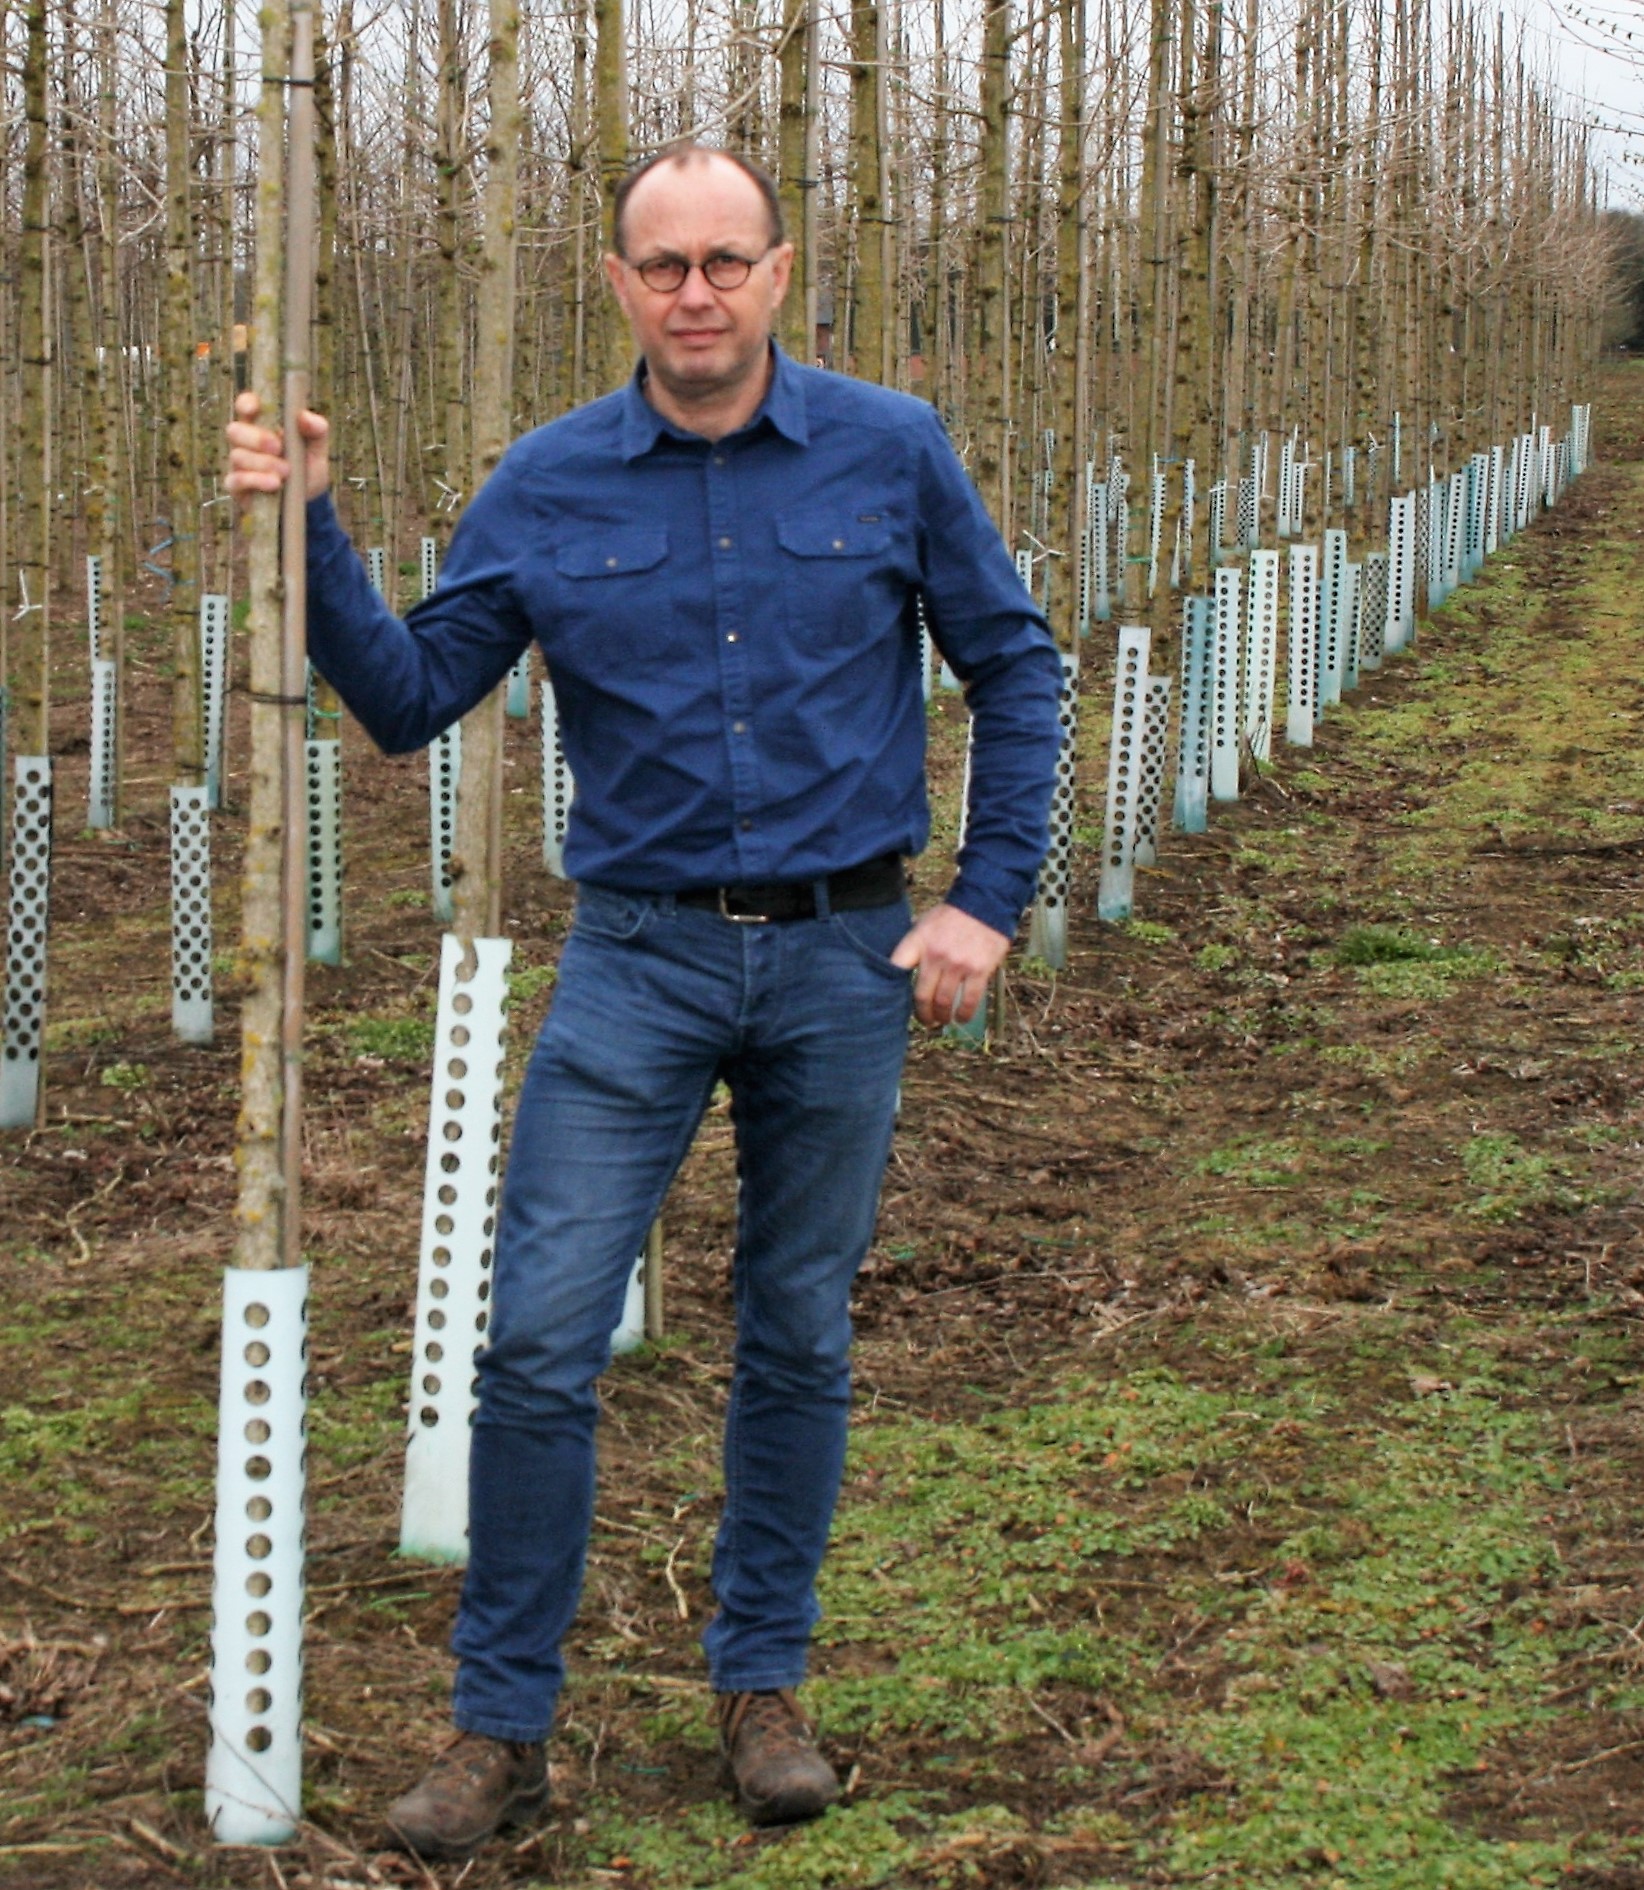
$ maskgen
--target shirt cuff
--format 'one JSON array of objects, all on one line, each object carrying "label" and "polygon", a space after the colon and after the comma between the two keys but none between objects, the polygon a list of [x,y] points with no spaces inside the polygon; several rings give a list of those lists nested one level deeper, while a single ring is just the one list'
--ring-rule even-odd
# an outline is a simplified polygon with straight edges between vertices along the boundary
[{"label": "shirt cuff", "polygon": [[978,920],[1008,940],[1015,939],[1027,901],[1018,899],[1014,895],[978,882],[973,872],[965,872],[954,882],[946,897],[946,903]]}]

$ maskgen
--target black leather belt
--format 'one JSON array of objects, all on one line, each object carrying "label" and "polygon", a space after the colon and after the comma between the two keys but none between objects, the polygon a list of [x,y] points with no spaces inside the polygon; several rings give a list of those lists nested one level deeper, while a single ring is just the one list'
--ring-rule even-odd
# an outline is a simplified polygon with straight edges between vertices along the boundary
[{"label": "black leather belt", "polygon": [[676,896],[678,905],[719,911],[724,918],[741,923],[780,922],[816,918],[819,909],[818,888],[825,888],[828,910],[863,910],[892,904],[904,896],[906,883],[900,854],[891,853],[827,876],[825,880],[720,886],[683,891]]}]

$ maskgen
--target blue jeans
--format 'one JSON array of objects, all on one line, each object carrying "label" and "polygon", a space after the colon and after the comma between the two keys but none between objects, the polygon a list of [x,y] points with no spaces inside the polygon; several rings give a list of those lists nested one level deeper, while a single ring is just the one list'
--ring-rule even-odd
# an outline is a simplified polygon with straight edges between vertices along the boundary
[{"label": "blue jeans", "polygon": [[470,1556],[453,1643],[459,1661],[453,1717],[460,1728],[514,1741],[545,1737],[564,1675],[560,1645],[576,1611],[594,1505],[596,1393],[635,1258],[718,1081],[728,1084],[738,1149],[739,1209],[733,1280],[737,1335],[724,1446],[725,1501],[712,1566],[718,1611],[704,1634],[712,1685],[723,1692],[797,1686],[818,1612],[814,1590],[842,1474],[850,1404],[848,1291],[872,1236],[906,1045],[912,982],[887,959],[911,923],[907,903],[780,923],[742,924],[672,899],[584,886],[516,1114],[498,1229],[490,1342],[478,1361],[479,1400],[471,1449]]}]

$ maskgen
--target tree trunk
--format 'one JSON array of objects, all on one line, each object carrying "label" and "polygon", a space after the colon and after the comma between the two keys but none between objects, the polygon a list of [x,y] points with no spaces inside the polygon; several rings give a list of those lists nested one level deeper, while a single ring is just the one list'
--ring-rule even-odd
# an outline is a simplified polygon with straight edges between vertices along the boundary
[{"label": "tree trunk", "polygon": [[190,186],[192,165],[187,33],[183,0],[166,0],[167,51],[165,81],[166,157],[166,291],[164,338],[167,489],[171,541],[172,717],[173,777],[182,784],[197,785],[205,776],[199,632],[199,547],[200,493],[194,429],[195,330]]}]

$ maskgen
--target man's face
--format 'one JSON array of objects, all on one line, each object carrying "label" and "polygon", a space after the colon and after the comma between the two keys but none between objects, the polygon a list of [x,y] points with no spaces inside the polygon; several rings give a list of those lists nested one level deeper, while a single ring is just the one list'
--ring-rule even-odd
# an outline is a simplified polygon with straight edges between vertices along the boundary
[{"label": "man's face", "polygon": [[[607,256],[605,268],[651,374],[682,405],[697,405],[735,394],[764,372],[773,319],[788,284],[792,245],[771,246],[769,213],[757,185],[730,161],[710,156],[679,164],[664,162],[641,178],[626,202],[623,223],[623,257]],[[698,265],[715,257],[739,257],[753,262],[747,281],[735,289],[715,289],[699,267],[691,269],[680,286],[666,293],[649,288],[637,267],[665,256]]]}]

